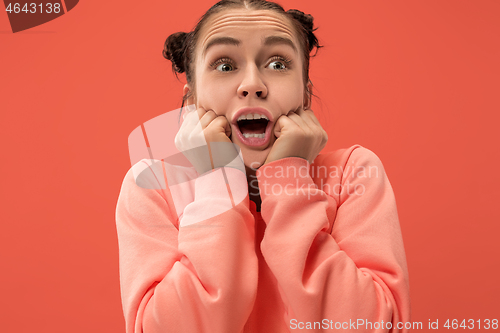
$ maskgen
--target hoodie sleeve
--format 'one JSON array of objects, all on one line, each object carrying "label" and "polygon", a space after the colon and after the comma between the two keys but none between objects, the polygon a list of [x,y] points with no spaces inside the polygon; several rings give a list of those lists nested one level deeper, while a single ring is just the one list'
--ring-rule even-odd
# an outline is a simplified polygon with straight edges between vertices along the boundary
[{"label": "hoodie sleeve", "polygon": [[[264,258],[277,279],[280,293],[287,309],[286,320],[291,329],[306,328],[307,323],[320,322],[323,329],[334,329],[335,324],[342,325],[342,332],[403,332],[400,322],[404,323],[410,320],[410,304],[407,266],[394,194],[381,162],[373,152],[360,146],[355,146],[350,151],[346,150],[338,163],[334,157],[329,160],[334,164],[326,165],[329,173],[341,170],[340,177],[326,177],[326,183],[317,186],[307,171],[311,167],[307,160],[296,157],[285,158],[263,166],[257,173],[262,200],[261,214],[267,226],[261,247]],[[295,176],[290,175],[290,170],[298,171]]]},{"label": "hoodie sleeve", "polygon": [[236,204],[232,201],[226,184],[228,180],[232,187],[247,188],[246,177],[241,171],[231,168],[220,168],[195,179],[195,199],[185,207],[182,219],[178,221],[168,185],[161,188],[158,179],[164,177],[160,166],[159,170],[147,169],[141,175],[141,186],[138,186],[132,171],[128,172],[123,182],[116,209],[116,220],[119,248],[121,294],[127,333],[186,332],[241,332],[253,308],[257,286],[257,260],[254,241],[254,219],[248,207],[248,198]]}]

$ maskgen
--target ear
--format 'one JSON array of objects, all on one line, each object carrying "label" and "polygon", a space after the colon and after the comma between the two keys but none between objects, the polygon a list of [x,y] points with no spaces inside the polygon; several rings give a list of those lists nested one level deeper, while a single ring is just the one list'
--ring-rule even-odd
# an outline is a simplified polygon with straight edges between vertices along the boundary
[{"label": "ear", "polygon": [[312,85],[310,81],[309,81],[307,85],[308,92],[306,89],[304,92],[304,109],[309,109],[311,106],[312,101],[311,97],[312,89]]},{"label": "ear", "polygon": [[[192,92],[191,87],[190,89],[189,84],[185,84],[183,90],[183,94],[184,96]],[[195,98],[192,93],[192,95],[186,100],[187,105],[195,104]]]}]

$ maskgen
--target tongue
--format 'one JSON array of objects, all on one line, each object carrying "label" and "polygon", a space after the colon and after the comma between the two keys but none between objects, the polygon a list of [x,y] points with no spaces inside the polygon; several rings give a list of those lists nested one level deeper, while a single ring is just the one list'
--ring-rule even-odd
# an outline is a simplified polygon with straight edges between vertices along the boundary
[{"label": "tongue", "polygon": [[267,122],[266,123],[259,121],[244,121],[240,124],[239,128],[242,134],[260,134],[265,133]]}]

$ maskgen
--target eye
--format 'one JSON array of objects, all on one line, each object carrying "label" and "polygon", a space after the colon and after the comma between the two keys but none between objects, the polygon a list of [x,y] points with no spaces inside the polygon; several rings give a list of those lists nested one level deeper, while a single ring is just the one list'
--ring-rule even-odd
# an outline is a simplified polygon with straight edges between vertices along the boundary
[{"label": "eye", "polygon": [[231,71],[233,69],[231,64],[224,63],[219,65],[215,68],[218,70],[224,72]]},{"label": "eye", "polygon": [[273,69],[277,70],[278,71],[285,71],[287,70],[289,65],[291,62],[291,60],[280,56],[274,56],[271,60],[273,61],[268,65]]},{"label": "eye", "polygon": [[234,70],[234,66],[232,60],[228,58],[221,58],[209,65],[212,67],[212,68],[218,71],[223,72],[228,72]]}]

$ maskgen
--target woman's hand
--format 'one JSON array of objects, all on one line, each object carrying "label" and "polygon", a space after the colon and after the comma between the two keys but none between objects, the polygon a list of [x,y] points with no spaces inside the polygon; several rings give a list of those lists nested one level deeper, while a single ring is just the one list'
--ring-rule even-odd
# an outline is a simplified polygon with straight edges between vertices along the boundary
[{"label": "woman's hand", "polygon": [[196,111],[189,112],[186,116],[180,129],[175,138],[175,144],[178,150],[182,152],[195,168],[200,175],[212,169],[225,166],[231,166],[241,169],[240,165],[233,160],[239,155],[236,147],[229,138],[232,132],[230,125],[226,117],[217,115],[213,110],[206,111],[203,107],[199,107]]},{"label": "woman's hand", "polygon": [[280,116],[277,120],[273,129],[274,134],[277,138],[264,164],[284,158],[289,157],[300,157],[305,159],[312,163],[319,153],[324,147],[328,140],[328,136],[326,132],[321,126],[317,118],[311,110],[300,108],[285,115]]}]

